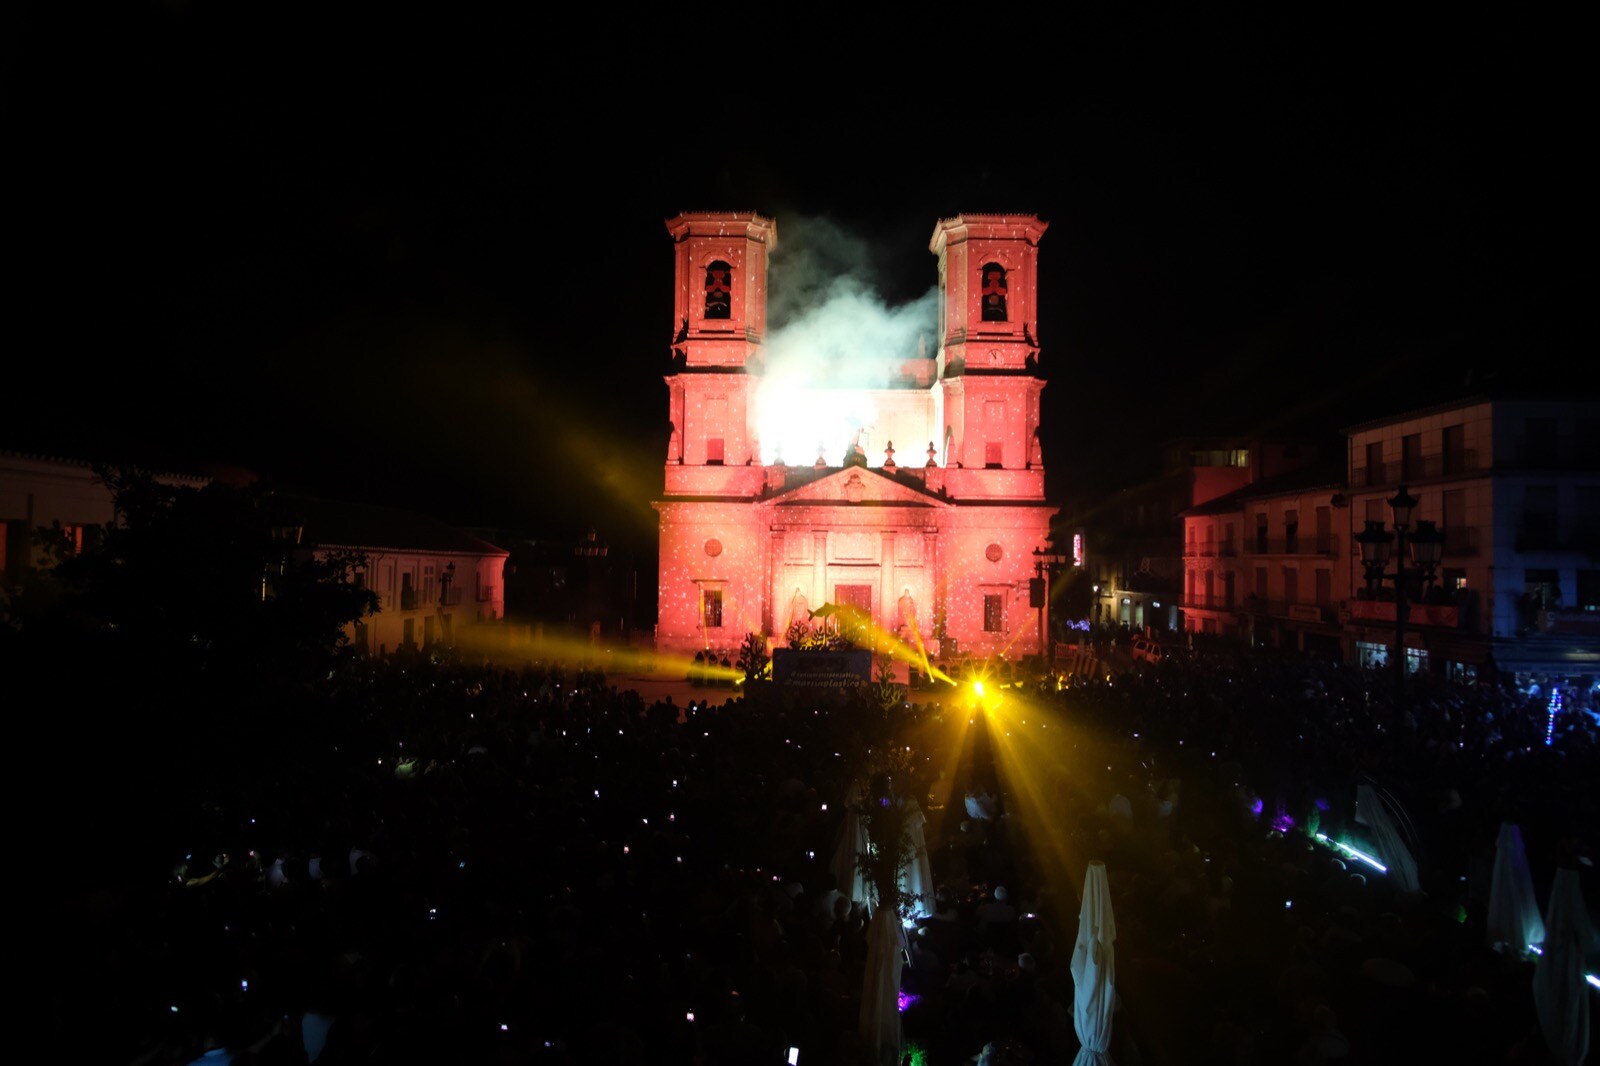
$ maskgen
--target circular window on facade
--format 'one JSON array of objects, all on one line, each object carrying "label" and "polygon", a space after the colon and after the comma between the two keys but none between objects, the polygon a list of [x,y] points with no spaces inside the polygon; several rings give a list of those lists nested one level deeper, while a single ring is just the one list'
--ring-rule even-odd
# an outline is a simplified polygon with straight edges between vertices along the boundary
[{"label": "circular window on facade", "polygon": [[985,551],[986,558],[992,562],[997,562],[1003,557],[1003,550],[1000,544],[996,543],[990,543],[987,547]]},{"label": "circular window on facade", "polygon": [[720,555],[723,550],[723,546],[719,539],[713,538],[707,540],[705,544],[705,551],[708,556],[715,557]]}]

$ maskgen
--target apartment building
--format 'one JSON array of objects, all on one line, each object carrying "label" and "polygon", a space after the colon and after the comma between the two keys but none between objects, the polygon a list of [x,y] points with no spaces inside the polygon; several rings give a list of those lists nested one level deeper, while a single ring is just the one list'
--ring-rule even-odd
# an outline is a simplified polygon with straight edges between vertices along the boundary
[{"label": "apartment building", "polygon": [[1369,583],[1359,549],[1359,535],[1373,523],[1393,534],[1392,502],[1403,488],[1416,500],[1407,531],[1429,522],[1442,534],[1442,547],[1430,580],[1407,559],[1407,617],[1402,640],[1408,667],[1470,680],[1485,670],[1572,679],[1600,677],[1600,405],[1591,400],[1523,397],[1479,397],[1457,400],[1348,427],[1343,469],[1315,466],[1269,476],[1190,508],[1183,515],[1183,626],[1190,631],[1236,636],[1260,644],[1323,653],[1373,667],[1386,666],[1396,644],[1397,614],[1393,577]]},{"label": "apartment building", "polygon": [[[1418,500],[1413,521],[1432,521],[1445,536],[1434,589],[1411,589],[1422,610],[1413,609],[1406,636],[1408,666],[1470,676],[1492,663],[1499,670],[1569,677],[1600,673],[1600,403],[1574,399],[1485,397],[1452,402],[1354,426],[1346,430],[1353,535],[1374,520],[1391,525],[1390,501],[1402,485]],[[1353,597],[1344,635],[1347,655],[1367,663],[1383,662],[1394,639],[1394,598]],[[1353,579],[1362,584],[1362,566],[1355,564]]]},{"label": "apartment building", "polygon": [[1319,652],[1336,658],[1340,653],[1339,613],[1349,595],[1351,558],[1344,477],[1339,466],[1322,463],[1267,478],[1187,511],[1184,517],[1184,627],[1187,631],[1236,636],[1257,644]]}]

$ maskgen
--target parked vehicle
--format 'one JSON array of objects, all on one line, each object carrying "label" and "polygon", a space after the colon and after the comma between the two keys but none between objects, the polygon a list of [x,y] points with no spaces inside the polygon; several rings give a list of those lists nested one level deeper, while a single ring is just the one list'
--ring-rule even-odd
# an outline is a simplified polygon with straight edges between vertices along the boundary
[{"label": "parked vehicle", "polygon": [[1159,642],[1150,638],[1142,636],[1135,636],[1132,642],[1132,657],[1134,661],[1139,662],[1157,663],[1161,662],[1165,654],[1164,650]]}]

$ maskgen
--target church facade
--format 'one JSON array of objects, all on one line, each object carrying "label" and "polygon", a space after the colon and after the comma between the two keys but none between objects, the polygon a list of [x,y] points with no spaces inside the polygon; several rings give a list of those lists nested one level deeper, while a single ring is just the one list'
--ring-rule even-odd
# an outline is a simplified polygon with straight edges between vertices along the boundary
[{"label": "church facade", "polygon": [[870,615],[876,628],[936,657],[1032,654],[1040,650],[1040,610],[1035,550],[1046,550],[1052,508],[1044,503],[1044,474],[1038,436],[1042,388],[1035,313],[1037,251],[1047,224],[1029,215],[962,215],[936,223],[929,248],[938,261],[938,351],[900,361],[882,388],[853,396],[851,408],[870,410],[839,466],[819,452],[814,463],[787,466],[780,456],[763,461],[757,395],[764,369],[768,256],[778,237],[775,222],[752,212],[684,212],[667,223],[676,251],[672,368],[666,377],[672,428],[661,500],[657,648],[663,651],[732,653],[751,631],[779,643],[824,604],[848,605]]}]

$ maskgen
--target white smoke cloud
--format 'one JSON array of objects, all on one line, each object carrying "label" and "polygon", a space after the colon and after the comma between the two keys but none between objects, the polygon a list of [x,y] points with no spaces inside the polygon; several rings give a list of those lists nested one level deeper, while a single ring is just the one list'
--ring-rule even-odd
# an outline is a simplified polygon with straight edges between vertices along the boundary
[{"label": "white smoke cloud", "polygon": [[769,267],[769,331],[765,348],[766,370],[755,400],[763,461],[807,465],[816,459],[820,445],[828,465],[840,465],[858,429],[876,423],[879,403],[871,391],[885,388],[905,360],[933,354],[937,308],[936,287],[912,302],[889,307],[878,291],[871,246],[824,218],[784,218],[780,225],[780,240]]}]

